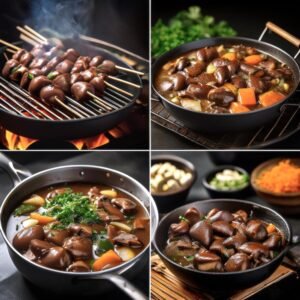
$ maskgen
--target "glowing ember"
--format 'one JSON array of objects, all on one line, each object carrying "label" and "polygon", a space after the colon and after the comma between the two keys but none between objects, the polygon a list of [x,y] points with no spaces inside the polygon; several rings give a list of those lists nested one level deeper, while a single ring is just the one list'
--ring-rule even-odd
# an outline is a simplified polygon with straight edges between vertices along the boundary
[{"label": "glowing ember", "polygon": [[[7,149],[12,150],[27,150],[30,146],[38,141],[38,140],[20,136],[9,131],[1,127],[0,128],[0,135],[2,143]],[[73,145],[79,150],[86,149],[94,149],[99,148],[109,143],[110,139],[107,137],[106,133],[100,133],[99,135],[92,137],[70,141],[69,142]],[[116,139],[127,135],[131,133],[130,126],[122,124],[115,128],[108,131],[111,137]]]}]

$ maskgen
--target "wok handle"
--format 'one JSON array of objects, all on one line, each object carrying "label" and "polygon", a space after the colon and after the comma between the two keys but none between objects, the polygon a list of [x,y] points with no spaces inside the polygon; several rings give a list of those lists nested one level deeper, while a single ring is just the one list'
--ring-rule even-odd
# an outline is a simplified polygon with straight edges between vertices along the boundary
[{"label": "wok handle", "polygon": [[289,33],[283,29],[281,28],[277,25],[271,22],[267,22],[266,25],[267,28],[292,44],[298,48],[300,47],[300,39]]},{"label": "wok handle", "polygon": [[119,288],[120,289],[130,297],[131,299],[136,300],[147,300],[148,298],[147,296],[138,289],[126,279],[120,275],[109,273],[110,274],[105,274],[98,276],[92,276],[88,278],[91,279],[104,279],[109,281]]},{"label": "wok handle", "polygon": [[25,169],[25,168],[22,169],[18,166],[12,161],[2,153],[0,153],[0,168],[1,168],[8,174],[12,181],[14,185],[15,186],[16,186],[22,181],[22,177],[28,177],[31,175],[30,171]]}]

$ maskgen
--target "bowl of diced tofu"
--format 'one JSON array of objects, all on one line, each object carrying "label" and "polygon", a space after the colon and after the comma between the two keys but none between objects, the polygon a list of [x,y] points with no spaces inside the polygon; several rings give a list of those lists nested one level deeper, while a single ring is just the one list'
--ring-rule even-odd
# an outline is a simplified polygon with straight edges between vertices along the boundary
[{"label": "bowl of diced tofu", "polygon": [[184,204],[189,192],[197,177],[197,173],[193,164],[189,161],[181,157],[173,155],[154,155],[151,160],[150,179],[150,187],[151,193],[156,203],[160,213],[168,212],[169,211]]}]

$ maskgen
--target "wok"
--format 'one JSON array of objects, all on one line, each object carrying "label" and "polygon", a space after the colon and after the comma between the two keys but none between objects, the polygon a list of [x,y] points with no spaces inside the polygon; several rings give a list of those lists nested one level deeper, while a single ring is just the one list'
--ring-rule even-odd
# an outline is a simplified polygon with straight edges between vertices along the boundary
[{"label": "wok", "polygon": [[[19,135],[37,139],[55,139],[68,140],[94,136],[100,133],[112,128],[125,119],[132,110],[135,101],[140,94],[140,90],[127,85],[125,86],[117,82],[112,83],[119,88],[125,89],[133,95],[128,102],[118,109],[98,116],[69,120],[55,120],[35,119],[31,117],[23,116],[16,114],[0,108],[0,124],[5,128]],[[107,59],[114,61],[118,65],[127,68],[132,69],[132,68],[116,56],[108,51],[96,46],[86,44],[79,40],[73,39],[64,40],[65,48],[74,48],[81,53],[85,55],[101,55]],[[141,78],[138,75],[130,73],[126,73],[122,78],[123,79],[142,86]],[[2,54],[5,48],[2,48],[2,52],[0,48],[0,68],[2,68],[5,62],[4,56]]]},{"label": "wok", "polygon": [[296,58],[299,52],[293,57],[281,49],[269,43],[261,41],[266,30],[269,29],[281,36],[299,48],[300,44],[300,40],[288,33],[271,22],[268,22],[264,31],[258,40],[241,37],[220,37],[198,40],[190,43],[184,44],[162,55],[155,63],[152,70],[152,82],[155,82],[155,78],[165,63],[185,53],[196,49],[210,46],[214,46],[222,44],[226,45],[241,44],[252,47],[254,47],[260,51],[273,57],[289,66],[293,73],[293,87],[289,95],[280,102],[268,107],[248,112],[236,114],[227,113],[219,114],[200,112],[195,112],[173,103],[160,94],[153,84],[153,87],[155,92],[159,97],[165,107],[178,121],[183,123],[187,127],[199,131],[211,133],[220,133],[242,131],[248,131],[268,123],[275,119],[279,114],[284,104],[294,93],[298,86],[300,78],[300,70]]},{"label": "wok", "polygon": [[[27,259],[13,247],[11,242],[7,237],[6,233],[7,229],[7,224],[9,217],[17,205],[24,199],[24,195],[29,195],[41,188],[61,183],[72,182],[84,182],[91,183],[100,182],[128,192],[148,211],[151,210],[151,232],[154,233],[158,220],[158,212],[154,201],[146,188],[134,179],[123,173],[110,169],[102,167],[87,165],[74,165],[62,166],[42,171],[33,175],[15,168],[14,164],[10,161],[2,154],[0,154],[0,166],[6,170],[12,179],[15,186],[9,193],[3,201],[0,212],[0,229],[8,249],[9,254],[13,262],[22,275],[34,284],[43,288],[59,294],[63,293],[74,294],[78,293],[87,295],[92,294],[99,294],[113,287],[112,283],[120,288],[132,298],[138,300],[146,299],[148,298],[135,288],[127,279],[137,273],[142,257],[148,256],[148,251],[149,245],[133,259],[118,266],[98,272],[73,273],[46,268]],[[21,181],[19,175],[26,175],[27,178]]]},{"label": "wok", "polygon": [[[178,277],[182,281],[190,285],[207,291],[219,297],[223,297],[235,291],[252,286],[262,281],[271,275],[281,263],[285,255],[291,247],[300,242],[298,237],[292,238],[292,233],[291,228],[285,219],[275,211],[267,207],[250,202],[240,200],[218,199],[212,200],[200,201],[188,204],[174,210],[165,216],[160,222],[157,228],[153,243],[158,254],[168,269]],[[168,231],[170,224],[178,222],[178,217],[183,214],[189,207],[194,207],[203,212],[206,213],[213,208],[218,208],[222,210],[235,211],[241,209],[249,213],[252,212],[253,216],[263,220],[274,224],[284,235],[287,243],[285,248],[273,259],[267,263],[252,269],[238,272],[206,272],[185,268],[175,263],[164,254],[164,249],[168,236]]]}]

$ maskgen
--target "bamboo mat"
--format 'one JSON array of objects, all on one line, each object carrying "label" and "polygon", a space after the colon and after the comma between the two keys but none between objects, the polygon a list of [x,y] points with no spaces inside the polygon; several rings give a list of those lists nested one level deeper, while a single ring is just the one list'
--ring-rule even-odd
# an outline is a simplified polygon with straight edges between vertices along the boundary
[{"label": "bamboo mat", "polygon": [[[202,300],[213,299],[213,297],[198,290],[182,282],[174,275],[168,270],[160,259],[158,255],[154,254],[151,258],[151,299],[156,300]],[[241,300],[246,299],[254,295],[265,288],[295,273],[293,270],[281,264],[276,271],[268,278],[262,282],[250,288],[240,291],[228,298],[231,300]]]}]

